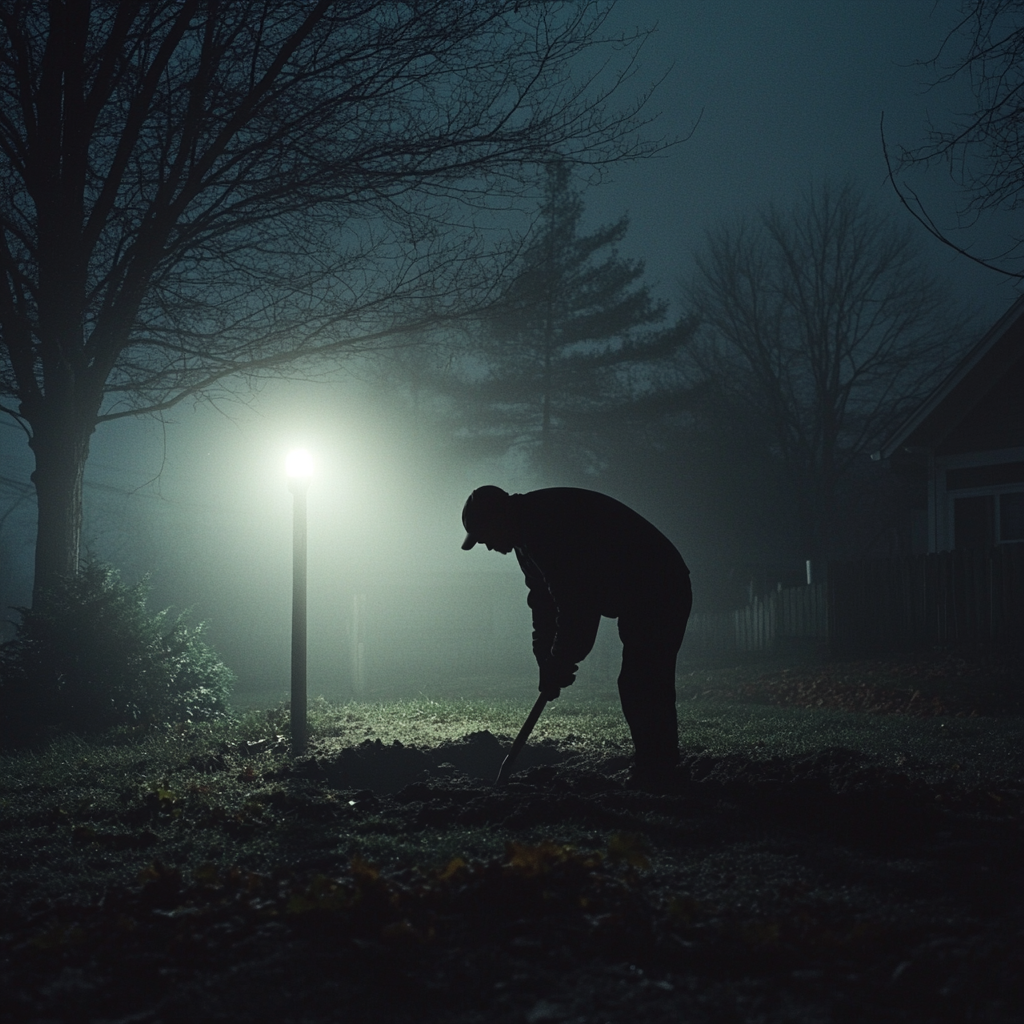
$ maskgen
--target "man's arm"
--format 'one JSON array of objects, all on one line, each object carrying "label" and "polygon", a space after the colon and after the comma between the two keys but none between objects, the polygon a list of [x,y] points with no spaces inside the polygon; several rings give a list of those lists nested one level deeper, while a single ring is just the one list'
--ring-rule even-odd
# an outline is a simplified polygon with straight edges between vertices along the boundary
[{"label": "man's arm", "polygon": [[524,574],[528,590],[527,603],[531,610],[533,627],[532,638],[533,652],[538,664],[540,676],[539,689],[551,699],[557,698],[561,689],[573,683],[578,665],[566,659],[558,657],[552,652],[558,633],[559,610],[540,571],[528,556],[517,549],[516,554]]},{"label": "man's arm", "polygon": [[591,607],[583,594],[578,594],[566,587],[555,589],[533,561],[525,553],[517,550],[517,556],[524,573],[529,592],[528,604],[531,609],[533,622],[533,649],[541,674],[540,689],[558,695],[558,691],[574,681],[578,665],[592,650],[600,622],[600,612]]},{"label": "man's arm", "polygon": [[544,655],[550,655],[550,650],[555,637],[557,620],[557,609],[549,591],[543,575],[535,563],[522,549],[517,547],[515,553],[520,566],[523,571],[528,592],[527,603],[531,610],[533,630],[532,636],[534,653],[539,662]]}]

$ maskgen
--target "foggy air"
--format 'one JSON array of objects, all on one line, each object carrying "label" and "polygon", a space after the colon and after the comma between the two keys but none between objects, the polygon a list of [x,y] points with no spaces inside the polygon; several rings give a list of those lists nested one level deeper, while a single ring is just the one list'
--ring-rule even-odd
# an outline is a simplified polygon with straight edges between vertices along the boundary
[{"label": "foggy air", "polygon": [[[289,508],[282,467],[287,447],[299,439],[317,453],[318,472],[310,491],[311,691],[338,699],[354,694],[353,664],[358,599],[381,608],[378,685],[416,687],[463,673],[486,675],[487,650],[527,671],[531,661],[513,654],[525,618],[512,570],[458,557],[451,544],[465,492],[491,478],[516,491],[552,482],[607,489],[662,525],[696,569],[696,611],[730,611],[749,589],[798,582],[808,559],[829,557],[793,533],[786,503],[758,427],[682,421],[693,416],[691,338],[693,259],[709,253],[701,231],[730,230],[742,220],[756,220],[771,204],[794,215],[808,189],[849,182],[885,225],[908,225],[885,176],[876,118],[884,108],[893,140],[908,146],[919,137],[926,70],[908,63],[929,56],[947,29],[939,8],[837,7],[828,20],[789,3],[770,16],[754,4],[725,4],[715,18],[695,17],[689,6],[642,3],[612,12],[613,28],[658,22],[644,50],[644,66],[667,77],[657,92],[660,134],[687,138],[647,164],[623,164],[595,189],[574,177],[559,202],[580,204],[575,237],[593,240],[592,266],[610,257],[613,248],[598,249],[600,229],[622,221],[615,248],[637,273],[633,285],[668,308],[641,328],[653,354],[610,367],[590,366],[628,338],[616,322],[592,340],[565,335],[549,395],[530,374],[545,354],[523,345],[520,366],[508,364],[509,341],[474,322],[423,334],[434,347],[420,358],[408,347],[343,363],[330,382],[270,381],[240,402],[181,404],[158,420],[130,419],[98,426],[86,466],[82,554],[115,564],[129,580],[150,574],[153,605],[192,609],[239,677],[236,700],[277,693],[287,656]],[[9,418],[4,428],[3,604],[8,607],[28,604],[32,582],[34,502],[25,437]],[[973,338],[1013,298],[1004,281],[962,260],[952,274],[949,252],[920,232],[913,241],[929,271],[958,298],[963,327],[952,347]],[[551,399],[562,464],[545,470],[535,451],[545,399]],[[647,398],[676,406],[660,419],[625,406]],[[522,233],[542,214],[542,196],[509,224]],[[457,625],[465,614],[494,617],[498,634]],[[934,177],[926,181],[937,210],[950,200]],[[867,554],[870,538],[860,537],[837,554]],[[467,577],[490,596],[467,599]],[[774,52],[770,61],[748,59],[758,49]],[[981,248],[994,251],[994,236],[981,235]],[[858,472],[870,472],[864,447]],[[963,94],[939,93],[950,105]],[[525,323],[522,304],[512,320]]]},{"label": "foggy air", "polygon": [[1024,73],[1023,0],[461,0],[98,4],[3,0],[0,13],[0,985],[11,1020],[308,1020],[561,1022],[1023,1020],[1018,893],[1024,778],[1024,320],[1019,91]]}]

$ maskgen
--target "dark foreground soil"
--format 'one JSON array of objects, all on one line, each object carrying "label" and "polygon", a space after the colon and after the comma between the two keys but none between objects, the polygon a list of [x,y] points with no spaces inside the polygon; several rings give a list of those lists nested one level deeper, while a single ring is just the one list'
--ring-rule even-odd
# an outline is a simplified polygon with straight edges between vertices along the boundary
[{"label": "dark foreground soil", "polygon": [[[629,789],[624,758],[595,759],[542,742],[529,746],[511,783],[497,791],[490,782],[504,747],[488,732],[432,750],[367,743],[357,749],[301,758],[280,770],[277,869],[213,864],[185,871],[154,858],[141,873],[98,899],[11,908],[1,922],[0,1019],[17,1021],[440,1022],[447,1024],[578,1022],[1006,1022],[1024,1021],[1024,783],[996,778],[972,789],[881,769],[853,751],[832,748],[808,756],[755,762],[740,756],[687,755],[667,793]],[[482,830],[508,836],[504,856],[382,868],[340,851],[340,834],[407,835]],[[141,840],[135,831],[82,834],[83,850]],[[795,693],[793,681],[763,677],[755,697]],[[815,698],[859,687],[857,680],[815,687]],[[914,710],[894,703],[887,713]]]}]

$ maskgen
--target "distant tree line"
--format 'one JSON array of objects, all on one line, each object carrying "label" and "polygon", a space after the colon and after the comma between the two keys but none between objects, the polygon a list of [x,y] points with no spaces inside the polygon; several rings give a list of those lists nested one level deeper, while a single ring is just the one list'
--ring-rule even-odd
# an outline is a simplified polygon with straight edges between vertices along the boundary
[{"label": "distant tree line", "polygon": [[484,318],[430,371],[419,361],[416,387],[432,389],[463,459],[477,460],[481,472],[512,474],[532,487],[563,483],[609,489],[658,512],[695,559],[724,577],[749,575],[752,566],[803,568],[804,561],[863,554],[895,519],[907,497],[900,484],[870,460],[870,454],[944,372],[966,337],[966,318],[950,297],[950,287],[928,271],[908,225],[896,226],[851,184],[814,186],[789,207],[770,206],[710,228],[681,295],[684,316],[667,325],[667,304],[654,299],[643,279],[643,262],[625,259],[617,249],[629,230],[627,217],[585,233],[583,199],[564,164],[547,167],[544,201],[505,286]]},{"label": "distant tree line", "polygon": [[[536,486],[566,482],[610,490],[650,511],[716,579],[743,578],[752,564],[794,565],[867,550],[904,498],[867,454],[934,382],[966,335],[966,322],[910,236],[851,185],[817,184],[789,207],[767,206],[711,228],[682,288],[677,319],[644,281],[644,264],[621,254],[629,218],[586,230],[583,187],[608,164],[654,154],[644,90],[623,101],[645,33],[608,34],[611,0],[426,0],[422,3],[162,0],[143,5],[14,0],[0,7],[0,412],[23,431],[33,457],[37,522],[34,607],[48,615],[44,592],[72,593],[80,559],[83,479],[92,435],[102,424],[248,388],[261,379],[345,365],[352,355],[386,348],[381,375],[407,391],[444,437],[453,457]],[[902,168],[946,160],[968,198],[961,213],[1019,207],[1021,174],[1018,98],[1024,72],[1024,1],[965,0],[963,22],[949,35],[968,44],[945,74],[970,77],[978,109],[918,150],[903,152]],[[194,634],[160,631],[142,616],[139,633],[157,665]],[[515,238],[501,218],[540,197],[530,229]],[[580,75],[581,60],[603,45],[620,55],[602,71]],[[179,680],[181,693],[206,692]]]},{"label": "distant tree line", "polygon": [[[587,232],[573,170],[650,154],[661,145],[644,137],[644,95],[615,107],[643,37],[603,37],[609,6],[596,0],[392,3],[169,3],[94,6],[19,0],[0,10],[0,160],[8,186],[0,200],[0,409],[24,430],[35,460],[36,590],[78,566],[84,470],[92,434],[101,423],[162,410],[371,348],[400,344],[421,391],[448,402],[454,442],[468,457],[503,454],[536,482],[629,480],[716,519],[731,550],[763,548],[760,534],[817,559],[841,550],[860,515],[865,448],[933,378],[961,326],[906,234],[895,229],[851,187],[818,187],[791,210],[770,208],[710,231],[674,324],[643,281],[643,264],[620,255],[627,219]],[[910,163],[971,155],[961,166],[973,210],[1017,202],[1013,101],[1021,65],[1021,3],[970,1],[961,26],[969,47],[948,75],[972,75],[979,110],[952,131],[935,130],[930,146],[903,156]],[[543,201],[514,263],[507,246],[485,244],[479,225],[537,189]],[[625,59],[607,76],[573,78],[574,61],[603,42],[622,47]],[[439,326],[475,343],[445,352],[443,373],[413,345],[437,341]]]}]

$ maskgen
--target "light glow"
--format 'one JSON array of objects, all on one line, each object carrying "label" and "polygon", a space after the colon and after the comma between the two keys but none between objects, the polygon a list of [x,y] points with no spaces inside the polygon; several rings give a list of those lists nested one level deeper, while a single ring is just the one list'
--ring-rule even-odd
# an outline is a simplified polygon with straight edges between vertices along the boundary
[{"label": "light glow", "polygon": [[286,471],[288,476],[293,479],[308,480],[313,474],[313,461],[309,451],[299,448],[289,452],[286,459]]}]

